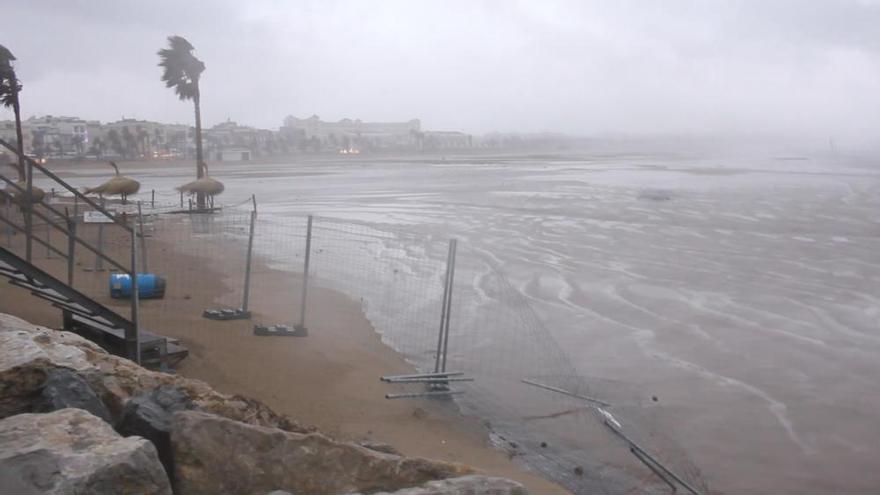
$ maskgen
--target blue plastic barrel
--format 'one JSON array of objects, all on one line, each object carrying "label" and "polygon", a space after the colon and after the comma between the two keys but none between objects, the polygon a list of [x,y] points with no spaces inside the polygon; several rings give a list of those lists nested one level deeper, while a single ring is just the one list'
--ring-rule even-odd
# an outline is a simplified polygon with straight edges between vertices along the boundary
[{"label": "blue plastic barrel", "polygon": [[[165,293],[166,283],[164,278],[152,273],[137,273],[139,298],[143,299],[150,298],[163,298]],[[127,274],[111,274],[109,281],[110,294],[112,298],[130,298],[132,289],[131,284],[131,277]]]}]

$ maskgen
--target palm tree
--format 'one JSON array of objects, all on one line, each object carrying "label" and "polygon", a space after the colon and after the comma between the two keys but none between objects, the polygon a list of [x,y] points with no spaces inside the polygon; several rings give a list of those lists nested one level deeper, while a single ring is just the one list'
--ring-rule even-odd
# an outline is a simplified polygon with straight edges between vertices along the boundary
[{"label": "palm tree", "polygon": [[151,158],[150,134],[144,129],[140,126],[136,126],[136,133],[139,147],[144,158]]},{"label": "palm tree", "polygon": [[12,64],[16,59],[14,55],[6,48],[0,44],[0,104],[6,107],[11,107],[14,113],[17,145],[19,154],[18,159],[18,163],[19,181],[25,181],[25,170],[23,152],[23,141],[20,112],[19,95],[22,86],[18,80]]},{"label": "palm tree", "polygon": [[99,135],[93,139],[92,144],[90,148],[90,154],[94,154],[96,160],[100,159],[103,155],[105,145],[103,140]]},{"label": "palm tree", "polygon": [[119,132],[115,129],[110,129],[107,135],[109,141],[110,147],[117,155],[124,157],[124,148]]},{"label": "palm tree", "polygon": [[[168,36],[169,47],[159,50],[158,54],[160,58],[159,66],[163,68],[162,80],[168,88],[174,88],[175,92],[181,100],[192,100],[194,104],[196,140],[196,164],[197,180],[205,175],[202,168],[203,160],[199,80],[202,73],[205,69],[205,64],[193,55],[194,48],[185,38],[178,36]],[[205,194],[197,193],[197,204],[199,208],[205,208]]]},{"label": "palm tree", "polygon": [[124,158],[134,158],[137,151],[137,140],[133,133],[130,130],[128,126],[123,126],[121,135],[125,151]]}]

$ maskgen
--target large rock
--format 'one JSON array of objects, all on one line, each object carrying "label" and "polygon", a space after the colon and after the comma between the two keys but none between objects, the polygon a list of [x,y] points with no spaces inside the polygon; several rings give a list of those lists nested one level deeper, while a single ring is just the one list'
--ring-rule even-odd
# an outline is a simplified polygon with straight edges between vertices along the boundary
[{"label": "large rock", "polygon": [[128,360],[109,354],[98,346],[72,333],[36,326],[9,315],[0,314],[0,418],[16,414],[37,410],[44,384],[52,371],[59,369],[71,370],[86,381],[106,406],[115,423],[121,418],[125,404],[131,397],[147,393],[163,385],[171,386],[188,396],[195,408],[247,423],[300,432],[310,431],[283,416],[275,413],[259,401],[239,396],[218,393],[204,382],[164,373],[147,370]]},{"label": "large rock", "polygon": [[104,421],[81,409],[68,408],[44,414],[21,414],[0,420],[0,471],[10,484],[3,487],[18,486],[17,493],[66,494],[120,494],[171,495],[170,485],[152,444],[138,437],[122,438]]},{"label": "large rock", "polygon": [[430,481],[419,487],[401,489],[392,493],[383,492],[372,495],[528,495],[527,490],[520,484],[509,479],[474,475],[442,480]]},{"label": "large rock", "polygon": [[86,349],[67,344],[69,339],[76,336],[69,333],[50,335],[51,330],[36,327],[10,315],[0,314],[0,418],[33,410],[40,399],[40,393],[51,369],[62,367],[78,371],[89,370],[91,366],[86,356]]},{"label": "large rock", "polygon": [[125,436],[139,436],[151,441],[158,451],[159,458],[172,482],[175,486],[174,467],[170,438],[172,413],[179,411],[193,408],[192,401],[181,391],[171,386],[164,385],[152,391],[135,397],[128,401],[124,408],[121,419],[116,428],[119,433]]},{"label": "large rock", "polygon": [[250,425],[195,411],[174,413],[171,438],[179,490],[183,495],[264,493],[279,489],[297,493],[318,495],[357,492],[391,491],[420,485],[428,481],[471,474],[471,469],[462,465],[389,455],[350,443],[337,442],[317,433],[303,434]]},{"label": "large rock", "polygon": [[78,374],[68,369],[60,368],[48,371],[48,377],[42,386],[41,397],[34,412],[46,412],[69,408],[77,408],[85,410],[102,419],[109,422],[111,418],[108,410],[92,389],[88,382]]}]

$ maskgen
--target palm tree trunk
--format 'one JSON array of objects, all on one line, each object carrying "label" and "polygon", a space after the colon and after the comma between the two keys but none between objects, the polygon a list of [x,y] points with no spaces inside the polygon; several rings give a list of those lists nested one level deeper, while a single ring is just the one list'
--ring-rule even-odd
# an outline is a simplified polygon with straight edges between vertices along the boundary
[{"label": "palm tree trunk", "polygon": [[[200,105],[200,95],[197,88],[194,98],[193,98],[195,110],[196,151],[197,171],[197,180],[203,177],[202,163],[203,161],[202,136]],[[205,208],[205,197],[203,193],[197,193],[197,206],[200,210]]]},{"label": "palm tree trunk", "polygon": [[15,122],[17,145],[19,153],[18,160],[19,165],[18,169],[19,173],[19,181],[26,181],[25,170],[25,161],[23,155],[24,152],[23,147],[23,135],[21,126],[20,107],[16,96],[13,105],[13,109],[15,118]]},{"label": "palm tree trunk", "polygon": [[21,125],[20,108],[17,94],[15,94],[13,104],[18,152],[19,172],[19,180],[26,180],[26,192],[22,207],[25,224],[26,244],[26,261],[30,262],[32,258],[32,216],[31,211],[32,207],[33,183],[33,178],[32,167],[30,163],[25,166],[23,143],[23,137]]}]

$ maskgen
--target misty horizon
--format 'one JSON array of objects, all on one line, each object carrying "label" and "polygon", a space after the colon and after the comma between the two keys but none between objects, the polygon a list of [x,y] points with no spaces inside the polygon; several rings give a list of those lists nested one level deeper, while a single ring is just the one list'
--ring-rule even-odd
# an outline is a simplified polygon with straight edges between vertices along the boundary
[{"label": "misty horizon", "polygon": [[21,95],[23,116],[72,115],[108,122],[122,117],[165,122],[191,123],[191,107],[170,94],[159,80],[157,51],[172,33],[188,38],[207,67],[201,81],[205,126],[231,120],[262,128],[277,128],[284,117],[318,115],[324,120],[404,121],[419,117],[425,128],[481,134],[494,132],[563,133],[570,135],[776,136],[870,144],[879,126],[880,84],[880,2],[864,0],[798,2],[781,0],[730,4],[689,1],[659,4],[632,2],[604,5],[598,2],[505,3],[305,2],[294,5],[272,2],[223,2],[201,3],[154,2],[150,5],[84,2],[50,2],[8,6],[5,45],[17,56],[16,69],[24,87]]}]

